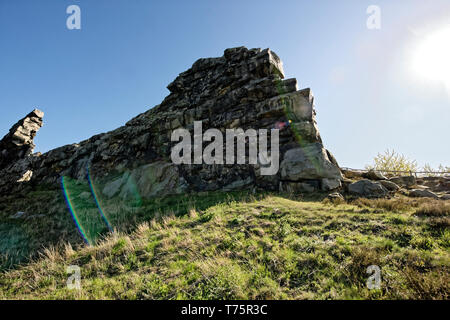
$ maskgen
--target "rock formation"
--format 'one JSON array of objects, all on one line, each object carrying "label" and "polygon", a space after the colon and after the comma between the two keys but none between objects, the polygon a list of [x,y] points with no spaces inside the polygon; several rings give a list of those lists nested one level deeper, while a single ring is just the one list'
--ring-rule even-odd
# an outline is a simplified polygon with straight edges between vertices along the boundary
[{"label": "rock formation", "polygon": [[388,190],[379,182],[376,182],[365,179],[349,184],[348,189],[349,193],[353,195],[360,196],[368,198],[373,198],[384,197],[388,194]]},{"label": "rock formation", "polygon": [[44,115],[42,111],[35,109],[12,127],[9,132],[0,142],[0,169],[4,168],[14,163],[31,155],[35,147],[33,140],[36,135],[37,131],[41,128],[43,123],[42,119]]},{"label": "rock formation", "polygon": [[419,177],[411,176],[402,176],[386,177],[381,172],[372,169],[367,171],[346,168],[342,168],[342,172],[344,176],[343,185],[343,190],[352,197],[379,198],[393,196],[398,193],[412,197],[423,197],[446,200],[450,199],[450,176],[440,175],[442,176],[423,176]]},{"label": "rock formation", "polygon": [[[85,180],[88,169],[92,179],[102,185],[103,194],[108,197],[119,196],[126,198],[136,191],[143,197],[191,191],[228,190],[242,188],[257,188],[267,190],[329,190],[341,186],[342,176],[336,161],[329,151],[324,148],[315,119],[314,99],[310,89],[297,90],[297,79],[284,79],[283,63],[273,51],[239,47],[225,50],[223,57],[198,59],[190,69],[180,74],[168,87],[170,93],[160,104],[131,120],[121,127],[108,133],[100,134],[79,143],[61,147],[40,155],[29,156],[33,147],[32,138],[42,123],[42,113],[34,111],[21,122],[25,123],[10,132],[21,132],[4,139],[12,142],[0,148],[6,150],[1,161],[0,193],[11,192],[11,180],[18,187],[57,183],[62,176]],[[194,121],[202,121],[204,131],[210,128],[216,128],[223,132],[228,128],[257,129],[280,127],[280,169],[277,174],[270,176],[261,175],[260,165],[241,164],[237,165],[173,164],[169,154],[175,142],[171,142],[171,133],[178,128],[185,128],[193,132]],[[25,183],[19,179],[28,176]]]}]

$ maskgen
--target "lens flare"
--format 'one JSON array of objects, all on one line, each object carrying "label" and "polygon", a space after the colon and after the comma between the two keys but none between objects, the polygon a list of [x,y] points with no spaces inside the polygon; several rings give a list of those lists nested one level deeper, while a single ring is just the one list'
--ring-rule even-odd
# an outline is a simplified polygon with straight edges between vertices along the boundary
[{"label": "lens flare", "polygon": [[279,122],[281,121],[276,122],[274,128],[275,129],[283,130],[283,129],[288,127],[290,126],[291,120],[284,122]]},{"label": "lens flare", "polygon": [[87,167],[87,175],[88,181],[90,188],[92,194],[96,205],[103,220],[107,226],[110,231],[113,231],[113,229],[109,221],[104,213],[104,210],[103,210],[98,197],[98,193],[96,191],[95,185],[94,185],[89,167]]},{"label": "lens flare", "polygon": [[[274,127],[281,126],[277,129],[281,129],[289,127],[294,135],[297,142],[304,151],[305,151],[304,147],[308,144],[302,136],[296,126],[291,125],[292,123],[293,111],[291,107],[290,103],[288,103],[287,99],[283,99],[284,109],[285,114],[288,121],[284,122],[277,122]],[[317,171],[320,171],[320,165],[316,159],[316,158],[312,156],[309,152],[304,152],[306,157],[315,167]],[[282,80],[278,80],[276,84],[277,89],[279,96],[287,93],[286,89],[282,84]]]},{"label": "lens flare", "polygon": [[130,174],[122,190],[128,195],[127,198],[128,199],[132,201],[131,204],[134,207],[141,207],[142,205],[142,198],[140,194],[138,186],[137,186],[135,178],[133,174]]},{"label": "lens flare", "polygon": [[78,217],[74,206],[71,200],[71,198],[69,190],[67,187],[67,181],[66,177],[61,177],[61,184],[63,192],[66,202],[68,208],[71,214],[71,216],[77,228],[83,239],[86,244],[91,245],[91,241],[88,238],[85,231],[82,226]]}]

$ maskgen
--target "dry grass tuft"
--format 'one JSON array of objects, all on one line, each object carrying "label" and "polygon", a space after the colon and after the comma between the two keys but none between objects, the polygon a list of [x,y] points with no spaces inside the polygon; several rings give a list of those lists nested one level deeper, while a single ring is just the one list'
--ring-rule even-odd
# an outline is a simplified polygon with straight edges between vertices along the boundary
[{"label": "dry grass tuft", "polygon": [[195,208],[191,208],[189,211],[189,217],[194,219],[198,218],[198,213]]},{"label": "dry grass tuft", "polygon": [[[197,203],[184,206],[181,212],[177,207],[181,201],[172,201],[173,210],[168,206],[156,216],[152,213],[144,219],[137,219],[133,229],[104,234],[93,246],[62,245],[43,252],[40,259],[0,274],[0,298],[27,299],[33,298],[52,299],[295,299],[303,298],[316,299],[449,299],[448,243],[450,234],[442,228],[448,228],[450,217],[437,212],[448,205],[444,201],[402,198],[370,200],[361,199],[356,203],[360,208],[348,203],[338,205],[319,199],[296,201],[273,195],[265,195],[261,200],[227,201],[208,200],[205,195],[202,199],[207,205]],[[67,265],[78,265],[82,270],[82,290],[75,292],[66,289]],[[382,270],[380,290],[369,290],[366,285],[369,275],[366,268],[371,265],[378,265]],[[425,208],[429,216],[419,217],[412,214]],[[150,208],[144,207],[140,212],[144,215]]]},{"label": "dry grass tuft", "polygon": [[448,300],[450,296],[450,276],[448,270],[440,269],[433,272],[423,273],[410,267],[406,267],[403,272],[407,286],[411,292],[408,298],[411,299],[432,300],[430,299]]},{"label": "dry grass tuft", "polygon": [[444,201],[434,200],[436,201],[431,201],[421,204],[419,208],[415,211],[415,215],[421,216],[434,217],[446,217],[450,216],[450,202]]},{"label": "dry grass tuft", "polygon": [[417,208],[416,213],[421,210],[426,211],[446,212],[448,216],[450,209],[450,202],[446,201],[423,198],[422,199],[418,198],[414,199],[405,197],[397,197],[399,198],[385,199],[374,199],[358,198],[351,203],[359,207],[368,207],[378,209],[382,209],[385,211],[391,211],[395,212],[406,211]]},{"label": "dry grass tuft", "polygon": [[367,268],[372,265],[376,265],[382,268],[383,264],[383,258],[384,254],[380,248],[372,248],[364,246],[353,248],[350,254],[351,255],[351,259],[349,263],[346,267],[344,272],[351,283],[359,287],[365,287],[365,281],[368,277],[366,272]]},{"label": "dry grass tuft", "polygon": [[346,204],[346,201],[344,199],[335,197],[337,198],[324,198],[322,201],[323,204],[326,205],[336,206],[344,204]]}]

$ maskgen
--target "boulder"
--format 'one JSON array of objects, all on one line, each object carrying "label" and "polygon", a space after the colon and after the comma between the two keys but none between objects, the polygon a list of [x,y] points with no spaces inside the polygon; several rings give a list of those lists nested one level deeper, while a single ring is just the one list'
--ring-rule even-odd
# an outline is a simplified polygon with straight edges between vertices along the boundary
[{"label": "boulder", "polygon": [[434,193],[433,192],[426,189],[414,189],[409,191],[409,196],[414,197],[424,197],[438,199],[439,197]]},{"label": "boulder", "polygon": [[417,178],[417,183],[421,185],[424,185],[430,188],[431,191],[436,192],[450,192],[450,178],[448,177],[437,176],[433,176],[431,177],[425,177]]},{"label": "boulder", "polygon": [[339,168],[331,162],[327,155],[326,149],[319,143],[313,143],[300,147],[291,149],[286,152],[283,160],[280,165],[281,177],[282,180],[297,181],[304,179],[323,179],[342,180],[343,178]]},{"label": "boulder", "polygon": [[375,182],[367,179],[364,179],[353,183],[348,186],[348,190],[351,194],[363,197],[370,198],[377,198],[384,197],[388,194],[388,190],[379,182]]},{"label": "boulder", "polygon": [[387,178],[379,171],[373,170],[369,170],[369,171],[364,173],[363,176],[365,178],[372,180],[387,180]]},{"label": "boulder", "polygon": [[443,194],[445,195],[441,195],[439,198],[442,200],[450,200],[450,194]]},{"label": "boulder", "polygon": [[331,179],[325,178],[321,180],[321,189],[324,191],[328,191],[336,189],[342,187],[341,180],[337,179]]},{"label": "boulder", "polygon": [[398,191],[401,188],[398,185],[391,181],[385,180],[380,180],[379,182],[388,190],[394,192]]},{"label": "boulder", "polygon": [[171,163],[165,162],[156,162],[151,164],[145,165],[132,170],[120,191],[120,197],[128,199],[133,198],[150,198],[156,196],[161,196],[169,194],[176,194],[185,191],[179,177],[177,166]]},{"label": "boulder", "polygon": [[389,179],[389,181],[393,182],[399,186],[407,188],[409,188],[417,184],[416,179],[414,176],[397,176],[399,177],[394,177]]},{"label": "boulder", "polygon": [[310,193],[314,192],[318,190],[319,185],[318,183],[310,182],[282,182],[281,185],[280,191],[282,192],[297,193]]},{"label": "boulder", "polygon": [[364,173],[365,172],[357,170],[351,169],[345,169],[341,168],[342,174],[343,174],[345,178],[351,179],[358,178],[362,178]]}]

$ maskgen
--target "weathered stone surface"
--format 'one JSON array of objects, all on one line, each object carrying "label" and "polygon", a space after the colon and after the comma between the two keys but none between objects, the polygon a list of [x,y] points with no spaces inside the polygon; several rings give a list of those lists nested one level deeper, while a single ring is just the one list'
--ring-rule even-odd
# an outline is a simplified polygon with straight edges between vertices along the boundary
[{"label": "weathered stone surface", "polygon": [[312,193],[318,190],[319,190],[319,183],[316,181],[311,181],[307,182],[284,182],[281,186],[281,187],[280,191],[284,192],[293,193]]},{"label": "weathered stone surface", "polygon": [[414,197],[426,197],[438,199],[439,197],[434,193],[426,189],[414,189],[409,191],[409,196]]},{"label": "weathered stone surface", "polygon": [[389,179],[389,181],[393,182],[398,185],[402,187],[409,188],[417,184],[416,179],[414,176],[401,176],[399,177],[394,177]]},{"label": "weathered stone surface", "polygon": [[22,119],[15,124],[10,130],[9,133],[0,140],[0,169],[12,164],[19,160],[31,155],[35,147],[33,140],[36,135],[37,131],[41,128],[43,123],[42,119],[44,115],[42,111],[35,109]]},{"label": "weathered stone surface", "polygon": [[110,181],[106,183],[104,187],[102,192],[106,197],[111,198],[115,196],[120,192],[121,188],[126,182],[127,181],[129,176],[129,172],[126,172],[121,176],[116,179]]},{"label": "weathered stone surface", "polygon": [[321,180],[321,189],[324,191],[328,191],[336,189],[342,186],[341,181],[340,179],[331,179],[325,178]]},{"label": "weathered stone surface", "polygon": [[445,194],[439,197],[441,200],[450,200],[450,194]]},{"label": "weathered stone surface", "polygon": [[159,161],[153,163],[141,166],[137,168],[125,172],[120,176],[106,183],[102,191],[103,195],[109,198],[116,196],[119,196],[124,199],[128,199],[137,197],[148,198],[155,196],[161,196],[172,193],[181,193],[186,187],[179,175],[177,166],[171,163]]},{"label": "weathered stone surface", "polygon": [[25,182],[30,181],[33,173],[31,170],[26,170],[28,171],[25,171],[21,178],[16,181],[18,182]]},{"label": "weathered stone surface", "polygon": [[341,168],[341,171],[345,178],[351,179],[355,178],[359,178],[363,177],[364,172],[362,171]]},{"label": "weathered stone surface", "polygon": [[141,197],[148,198],[159,195],[164,195],[172,193],[180,193],[184,191],[183,184],[180,180],[177,166],[171,163],[159,161],[157,162],[142,166],[132,171],[120,194],[124,198],[132,196],[137,191]]},{"label": "weathered stone surface", "polygon": [[323,145],[319,143],[312,143],[304,146],[291,149],[286,152],[283,160],[280,166],[282,180],[294,181],[298,181],[302,179],[324,179],[322,178],[342,180],[342,176],[338,167],[337,167],[331,162]]},{"label": "weathered stone surface", "polygon": [[393,182],[386,180],[380,180],[379,182],[388,190],[394,192],[398,191],[401,188],[398,185]]},{"label": "weathered stone surface", "polygon": [[[290,183],[307,184],[317,190],[323,185],[329,188],[339,185],[342,178],[337,162],[329,151],[323,146],[315,118],[314,98],[310,88],[298,90],[297,79],[284,79],[283,65],[278,56],[269,49],[250,49],[239,47],[225,50],[223,57],[200,59],[168,85],[170,93],[160,104],[128,121],[124,126],[112,131],[96,135],[87,140],[57,148],[41,155],[29,155],[33,146],[31,138],[18,141],[22,151],[14,153],[14,161],[1,158],[4,167],[0,166],[0,193],[11,193],[11,186],[49,184],[57,184],[62,176],[84,180],[89,169],[90,175],[101,187],[102,193],[107,197],[120,196],[127,199],[135,194],[144,197],[191,191],[229,190],[244,188],[257,188],[267,190],[277,190]],[[170,150],[178,142],[171,142],[172,130],[183,127],[193,133],[194,121],[202,121],[203,132],[210,128],[216,128],[223,132],[228,128],[257,129],[274,129],[280,124],[280,171],[272,176],[261,176],[261,166],[245,164],[235,165],[175,165],[171,163]],[[34,137],[36,130],[42,123],[42,114],[35,110],[26,122],[31,122],[23,136]]]},{"label": "weathered stone surface", "polygon": [[373,170],[369,170],[369,171],[363,174],[363,178],[364,177],[371,180],[387,180],[387,178],[379,171]]},{"label": "weathered stone surface", "polygon": [[430,177],[421,177],[417,178],[417,184],[423,185],[429,187],[431,191],[436,192],[450,192],[450,176],[434,176]]},{"label": "weathered stone surface", "polygon": [[349,193],[360,196],[368,198],[375,198],[384,197],[388,194],[388,190],[379,182],[375,182],[367,179],[362,180],[358,181],[349,185],[348,188]]}]

